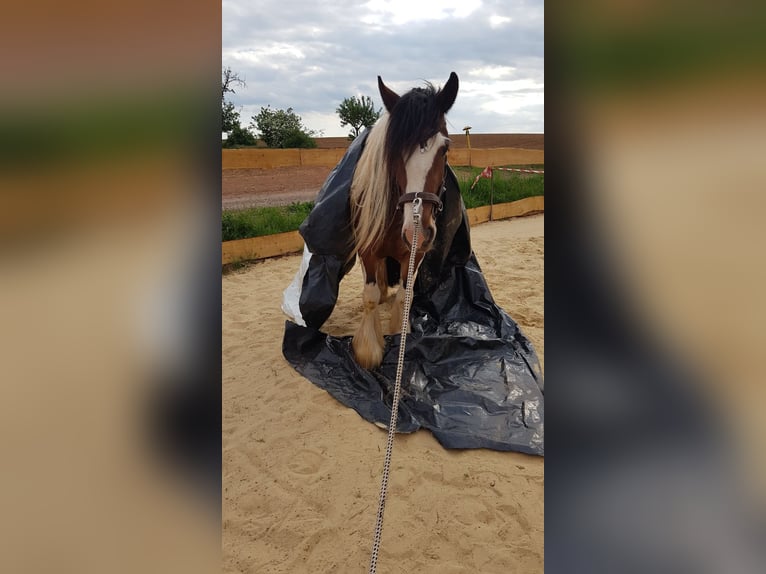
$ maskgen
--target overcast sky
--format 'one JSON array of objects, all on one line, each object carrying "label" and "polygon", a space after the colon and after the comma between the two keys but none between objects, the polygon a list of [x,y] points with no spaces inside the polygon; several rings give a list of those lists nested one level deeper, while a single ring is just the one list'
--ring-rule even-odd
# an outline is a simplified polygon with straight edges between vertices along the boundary
[{"label": "overcast sky", "polygon": [[438,87],[445,84],[452,70],[459,75],[460,88],[455,105],[447,116],[449,133],[457,133],[470,124],[473,133],[544,133],[544,0],[372,0],[365,3],[354,0],[223,0],[222,65],[230,67],[248,83],[227,96],[240,110],[242,124],[246,127],[262,105],[285,109],[291,106],[309,129],[322,131],[324,136],[347,136],[350,127],[342,128],[335,110],[345,97],[370,95],[377,109],[383,105],[377,87],[377,75],[381,75],[385,83],[400,94],[429,80]]}]

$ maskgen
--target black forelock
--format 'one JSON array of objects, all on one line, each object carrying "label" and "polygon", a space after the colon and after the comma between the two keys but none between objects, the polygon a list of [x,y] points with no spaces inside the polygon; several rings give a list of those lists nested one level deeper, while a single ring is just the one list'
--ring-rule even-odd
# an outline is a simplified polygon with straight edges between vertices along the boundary
[{"label": "black forelock", "polygon": [[418,147],[423,145],[443,127],[443,115],[437,104],[437,90],[428,82],[424,88],[415,88],[401,96],[389,114],[385,151],[387,164],[391,166],[393,161],[397,156],[406,158]]}]

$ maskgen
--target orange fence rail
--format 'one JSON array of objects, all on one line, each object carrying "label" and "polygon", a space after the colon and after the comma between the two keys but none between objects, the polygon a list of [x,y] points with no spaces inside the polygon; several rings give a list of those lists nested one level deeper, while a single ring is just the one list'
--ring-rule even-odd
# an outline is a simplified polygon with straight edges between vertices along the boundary
[{"label": "orange fence rail", "polygon": [[[248,148],[250,149],[222,149],[222,169],[271,169],[281,167],[297,167],[304,166],[335,167],[346,151],[347,148],[281,149]],[[457,166],[475,166],[484,167],[488,166],[544,164],[544,151],[520,148],[476,148],[472,149],[458,148],[449,151],[449,164]]]}]

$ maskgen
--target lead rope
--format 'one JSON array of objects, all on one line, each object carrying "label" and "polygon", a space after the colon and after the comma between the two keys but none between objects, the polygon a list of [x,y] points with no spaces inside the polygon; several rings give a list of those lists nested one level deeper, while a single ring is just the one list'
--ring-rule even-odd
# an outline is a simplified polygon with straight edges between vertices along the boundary
[{"label": "lead rope", "polygon": [[402,321],[400,343],[396,375],[390,422],[388,428],[387,442],[374,537],[370,563],[369,574],[375,574],[381,538],[391,458],[397,418],[407,334],[413,286],[414,265],[417,247],[417,239],[420,222],[422,199],[417,196],[413,202],[413,234],[409,262]]}]

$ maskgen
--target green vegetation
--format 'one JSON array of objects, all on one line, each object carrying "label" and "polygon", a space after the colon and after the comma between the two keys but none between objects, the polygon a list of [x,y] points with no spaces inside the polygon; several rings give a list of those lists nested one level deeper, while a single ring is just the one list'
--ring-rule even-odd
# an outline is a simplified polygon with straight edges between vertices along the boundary
[{"label": "green vegetation", "polygon": [[232,127],[226,140],[223,141],[222,146],[224,148],[235,149],[243,147],[253,147],[257,145],[257,140],[250,130],[243,128],[238,124],[237,124]]},{"label": "green vegetation", "polygon": [[287,206],[252,208],[237,210],[224,211],[222,218],[222,240],[226,241],[272,234],[296,230],[306,217],[313,207],[313,202],[296,202]]},{"label": "green vegetation", "polygon": [[[531,174],[494,170],[492,180],[485,178],[480,178],[476,186],[471,191],[470,188],[477,175],[481,173],[482,168],[470,167],[455,167],[454,169],[460,186],[461,192],[466,208],[473,208],[493,204],[506,203],[533,196],[544,195],[544,174]],[[544,165],[533,166],[512,166],[527,169],[535,169],[544,170]]]},{"label": "green vegetation", "polygon": [[236,93],[233,86],[237,85],[245,87],[247,83],[228,67],[222,70],[221,96],[222,108],[222,131],[228,133],[227,139],[222,142],[222,148],[237,148],[245,146],[254,146],[258,143],[255,135],[247,128],[243,128],[240,124],[240,114],[235,108],[234,104],[226,100],[226,93]]},{"label": "green vegetation", "polygon": [[379,108],[376,112],[372,99],[368,96],[362,96],[358,98],[354,95],[346,99],[336,108],[336,113],[339,115],[341,128],[349,125],[353,129],[349,132],[348,139],[353,140],[359,136],[361,129],[370,127],[377,121],[383,108]]},{"label": "green vegetation", "polygon": [[313,137],[317,134],[304,126],[301,117],[294,112],[292,108],[274,110],[268,106],[261,108],[257,115],[252,116],[251,129],[258,131],[260,137],[269,148],[312,148],[317,146]]},{"label": "green vegetation", "polygon": [[303,125],[301,117],[290,108],[286,110],[278,109],[274,110],[269,106],[262,108],[259,113],[252,117],[252,121],[249,127],[242,127],[240,123],[240,113],[236,109],[233,103],[226,100],[226,93],[235,93],[234,85],[245,87],[247,83],[228,67],[222,69],[221,95],[222,111],[222,131],[228,133],[228,138],[222,141],[222,148],[256,147],[257,143],[256,129],[261,139],[271,148],[313,148],[318,147],[314,138],[317,134]]},{"label": "green vegetation", "polygon": [[233,86],[237,85],[245,87],[246,85],[245,81],[239,77],[237,73],[232,71],[230,67],[225,67],[222,71],[221,93],[222,113],[222,132],[229,132],[240,126],[240,114],[235,108],[234,104],[226,100],[226,93],[236,93]]},{"label": "green vegetation", "polygon": [[[300,225],[313,207],[313,202],[299,202],[287,206],[254,208],[224,211],[222,219],[222,240],[227,241],[297,230]],[[523,198],[544,194],[544,174],[525,174],[495,170],[493,179],[492,204],[512,202]],[[468,191],[475,178],[482,170],[481,168],[465,167],[454,167],[464,202],[468,209],[490,204],[490,195],[491,187],[489,179],[481,178],[473,190]],[[533,166],[514,166],[532,169],[544,169],[543,164]]]}]

